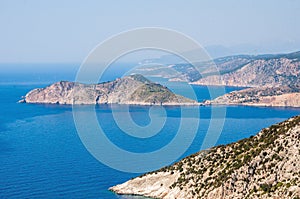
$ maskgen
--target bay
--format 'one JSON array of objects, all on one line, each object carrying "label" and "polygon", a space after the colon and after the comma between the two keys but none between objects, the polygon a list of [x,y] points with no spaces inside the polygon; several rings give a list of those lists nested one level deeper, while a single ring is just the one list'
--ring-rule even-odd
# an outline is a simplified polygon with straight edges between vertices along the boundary
[{"label": "bay", "polygon": [[[10,83],[0,84],[0,198],[99,198],[103,199],[120,198],[141,198],[133,196],[119,196],[107,190],[109,187],[139,175],[139,173],[129,173],[118,171],[103,164],[95,159],[86,149],[78,136],[74,122],[71,106],[64,105],[21,104],[16,102],[31,89],[47,85],[47,83],[36,81],[31,84],[26,84],[14,81]],[[263,128],[291,117],[300,114],[300,109],[294,108],[281,108],[234,106],[227,106],[225,124],[216,144],[227,144],[253,135]],[[145,153],[158,150],[169,143],[176,135],[182,116],[180,107],[165,107],[168,118],[165,125],[158,134],[148,139],[141,139],[130,136],[123,132],[114,121],[111,105],[101,105],[95,107],[96,114],[101,125],[110,141],[124,150],[137,153]],[[199,151],[209,125],[211,114],[211,107],[186,107],[186,109],[200,108],[200,126],[191,145],[178,159]],[[149,115],[150,107],[140,106],[129,106],[131,118],[137,125],[145,126],[151,122]],[[206,99],[210,94],[205,86],[193,86],[199,101]],[[128,107],[120,105],[114,107],[115,111],[126,113]],[[112,156],[111,159],[119,160],[120,164],[124,163],[120,157]],[[186,132],[183,139],[188,139],[192,132]],[[239,88],[226,88],[227,92]],[[154,117],[161,117],[159,114]]]}]

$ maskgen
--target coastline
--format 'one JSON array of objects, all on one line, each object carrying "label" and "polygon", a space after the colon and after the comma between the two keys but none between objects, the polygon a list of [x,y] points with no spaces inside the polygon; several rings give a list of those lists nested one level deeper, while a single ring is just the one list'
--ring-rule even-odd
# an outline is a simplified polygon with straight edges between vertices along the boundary
[{"label": "coastline", "polygon": [[279,108],[298,108],[296,109],[300,108],[300,106],[299,105],[295,106],[281,105],[262,104],[244,103],[210,103],[208,104],[204,102],[203,105],[206,106],[243,106],[258,107],[262,107]]},{"label": "coastline", "polygon": [[26,100],[24,99],[22,99],[17,102],[18,103],[36,104],[43,104],[60,105],[79,105],[77,106],[86,105],[127,105],[144,106],[204,106],[204,103],[196,102],[198,103],[164,103],[160,104],[156,103],[157,104],[145,103],[137,102],[119,103],[90,103],[78,104],[66,103],[48,102],[47,103],[43,102],[26,102]]}]

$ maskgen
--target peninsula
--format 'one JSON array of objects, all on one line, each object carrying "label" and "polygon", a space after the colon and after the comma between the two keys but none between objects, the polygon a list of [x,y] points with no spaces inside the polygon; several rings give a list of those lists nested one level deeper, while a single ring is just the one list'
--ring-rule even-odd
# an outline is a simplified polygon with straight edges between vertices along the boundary
[{"label": "peninsula", "polygon": [[143,76],[138,74],[127,76],[120,78],[113,81],[96,84],[86,84],[64,81],[60,81],[44,88],[38,88],[30,91],[26,95],[20,102],[29,103],[65,104],[124,104],[147,105],[199,105],[199,103],[194,100],[175,94],[170,90],[168,88],[156,83],[152,82]]}]

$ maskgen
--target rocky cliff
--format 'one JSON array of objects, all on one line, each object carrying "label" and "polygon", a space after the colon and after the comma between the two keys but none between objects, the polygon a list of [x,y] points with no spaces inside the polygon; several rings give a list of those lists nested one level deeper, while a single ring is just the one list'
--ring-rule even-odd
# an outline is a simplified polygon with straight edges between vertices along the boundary
[{"label": "rocky cliff", "polygon": [[206,151],[201,151],[195,154],[185,158],[175,164],[130,180],[124,183],[110,188],[113,191],[119,194],[130,194],[147,196],[156,198],[171,199],[192,199],[196,198],[211,199],[232,199],[255,198],[268,198],[279,199],[283,198],[292,199],[300,198],[300,115],[262,130],[255,136],[224,146],[218,146]]},{"label": "rocky cliff", "polygon": [[175,94],[165,87],[159,84],[153,83],[141,75],[131,75],[108,82],[89,85],[85,84],[63,81],[55,83],[45,88],[41,88],[35,89],[26,94],[26,95],[22,102],[31,103],[69,104],[120,104],[127,104],[150,105],[199,105],[196,101]]}]

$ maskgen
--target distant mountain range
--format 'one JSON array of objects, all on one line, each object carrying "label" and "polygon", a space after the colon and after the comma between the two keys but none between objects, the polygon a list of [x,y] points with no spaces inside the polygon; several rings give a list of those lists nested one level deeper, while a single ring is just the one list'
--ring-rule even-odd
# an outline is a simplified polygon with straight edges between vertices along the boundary
[{"label": "distant mountain range", "polygon": [[228,46],[222,45],[208,45],[204,47],[211,57],[214,58],[224,57],[233,55],[246,54],[258,55],[259,54],[278,54],[278,52],[286,52],[284,53],[296,51],[299,49],[300,43],[294,41],[282,42],[284,41],[280,41],[269,44],[253,44],[247,43]]}]

